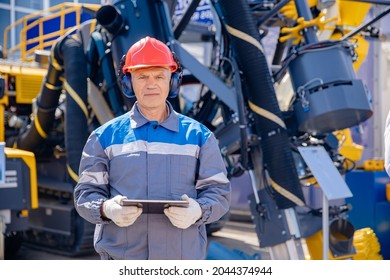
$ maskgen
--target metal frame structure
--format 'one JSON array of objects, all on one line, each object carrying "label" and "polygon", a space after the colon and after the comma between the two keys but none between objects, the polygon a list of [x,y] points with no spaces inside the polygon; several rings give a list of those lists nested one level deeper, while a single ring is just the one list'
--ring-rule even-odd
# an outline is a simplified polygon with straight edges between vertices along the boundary
[{"label": "metal frame structure", "polygon": [[[12,131],[12,137],[6,139],[7,145],[36,152],[42,207],[32,214],[31,228],[25,235],[26,241],[53,251],[71,255],[84,254],[92,250],[93,228],[74,213],[72,191],[77,179],[78,161],[88,132],[108,118],[123,114],[134,102],[123,97],[117,75],[120,58],[130,45],[145,35],[153,36],[165,42],[178,56],[185,70],[183,85],[198,83],[202,90],[199,100],[194,103],[188,115],[207,125],[217,136],[230,176],[239,176],[244,172],[249,172],[254,190],[250,205],[261,248],[268,248],[272,259],[310,259],[319,246],[310,239],[322,230],[320,212],[306,204],[302,189],[305,184],[319,184],[297,151],[300,146],[323,146],[341,175],[348,171],[347,157],[338,153],[339,143],[332,132],[360,124],[372,116],[372,110],[363,81],[357,78],[353,66],[356,55],[355,35],[384,16],[385,12],[340,39],[319,39],[318,32],[329,30],[335,33],[344,31],[336,24],[337,18],[326,18],[326,6],[335,5],[335,1],[245,1],[211,0],[210,5],[214,19],[214,28],[194,27],[191,18],[199,4],[199,0],[191,1],[180,20],[172,22],[172,9],[177,1],[131,1],[119,0],[102,6],[97,10],[94,18],[57,35],[62,35],[47,45],[43,43],[48,35],[41,35],[29,40],[44,49],[52,43],[47,68],[40,92],[36,99],[34,109],[23,107],[24,116],[15,114],[9,105],[15,98],[6,94],[7,102],[3,102],[4,110],[11,115],[26,120],[25,125],[17,129],[8,125],[5,129],[7,135]],[[184,46],[180,39],[188,32],[199,33],[197,37],[212,43],[211,66],[202,65]],[[293,93],[287,111],[281,111],[278,103],[276,87],[286,75],[290,75]],[[280,27],[271,66],[268,61],[263,43],[270,27]],[[68,221],[63,228],[43,215],[49,207],[59,218]],[[345,207],[334,207],[329,219],[344,219]],[[181,111],[180,98],[171,101],[177,111]],[[31,22],[30,27],[42,26],[44,19]],[[49,20],[61,15],[47,10]],[[51,243],[43,245],[43,239],[49,236]],[[27,50],[22,55],[22,61],[28,57]]]}]

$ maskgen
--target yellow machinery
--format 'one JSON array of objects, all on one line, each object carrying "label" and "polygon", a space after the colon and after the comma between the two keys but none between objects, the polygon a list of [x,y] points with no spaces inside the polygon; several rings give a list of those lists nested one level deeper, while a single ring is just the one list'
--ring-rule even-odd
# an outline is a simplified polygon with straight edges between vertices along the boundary
[{"label": "yellow machinery", "polygon": [[[8,26],[4,32],[4,42],[6,46],[10,29],[18,27],[20,31],[21,43],[11,49],[4,49],[3,55],[0,59],[0,124],[0,141],[10,147],[3,149],[4,162],[0,163],[1,167],[5,167],[5,174],[1,174],[4,180],[0,185],[0,227],[2,235],[0,241],[0,259],[12,258],[19,248],[23,241],[25,232],[31,228],[31,223],[36,222],[37,226],[42,226],[42,221],[37,221],[31,210],[40,211],[39,206],[45,205],[45,198],[40,196],[38,203],[38,184],[38,173],[42,174],[42,169],[47,169],[37,164],[36,153],[42,161],[42,155],[38,150],[30,151],[18,149],[16,143],[10,144],[20,131],[27,128],[36,107],[36,102],[48,71],[49,55],[50,49],[57,39],[78,26],[84,21],[91,18],[90,13],[97,9],[98,5],[81,5],[66,3],[51,8],[45,11],[27,16],[19,20],[12,26]],[[60,147],[56,147],[55,155],[51,155],[50,164],[60,158],[62,153]],[[54,223],[65,224],[67,220],[53,220]],[[50,216],[51,209],[47,209],[46,215]],[[31,38],[31,32],[36,34]],[[58,172],[54,166],[53,172]]]},{"label": "yellow machinery", "polygon": [[2,149],[2,159],[1,166],[5,168],[1,172],[0,176],[2,180],[0,183],[0,227],[1,231],[0,242],[0,259],[11,256],[15,253],[21,244],[23,237],[23,232],[29,229],[29,221],[28,219],[30,211],[38,208],[38,195],[37,178],[35,157],[32,152],[9,148]]}]

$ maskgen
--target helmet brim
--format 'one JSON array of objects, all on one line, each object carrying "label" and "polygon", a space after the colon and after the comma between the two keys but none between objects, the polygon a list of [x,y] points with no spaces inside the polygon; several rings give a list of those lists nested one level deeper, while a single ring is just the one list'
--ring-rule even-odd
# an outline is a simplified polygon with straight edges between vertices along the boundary
[{"label": "helmet brim", "polygon": [[175,65],[156,65],[138,64],[140,65],[130,66],[126,67],[126,66],[122,68],[123,73],[129,72],[133,72],[136,70],[144,68],[159,67],[169,69],[172,73],[176,71],[177,70],[177,66]]}]

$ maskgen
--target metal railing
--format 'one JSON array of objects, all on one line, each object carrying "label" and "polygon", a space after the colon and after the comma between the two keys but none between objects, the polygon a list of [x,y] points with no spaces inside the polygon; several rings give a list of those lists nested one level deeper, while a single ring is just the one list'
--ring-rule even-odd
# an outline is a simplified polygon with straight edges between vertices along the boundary
[{"label": "metal railing", "polygon": [[[20,53],[20,61],[32,61],[35,50],[42,50],[47,49],[52,46],[57,38],[68,32],[72,29],[79,26],[82,22],[82,13],[87,11],[96,12],[100,7],[100,5],[94,4],[63,3],[30,15],[24,17],[18,20],[13,24],[6,27],[4,31],[4,57],[8,57],[11,55],[15,55]],[[8,34],[19,26],[21,26],[20,39],[20,43],[8,48]],[[55,20],[57,17],[59,20],[59,28],[45,34],[44,29],[44,24],[51,20]],[[75,13],[75,24],[67,26],[66,21],[68,16],[73,13]],[[28,32],[33,30],[34,28],[37,29],[37,35],[31,38],[27,37]]]}]

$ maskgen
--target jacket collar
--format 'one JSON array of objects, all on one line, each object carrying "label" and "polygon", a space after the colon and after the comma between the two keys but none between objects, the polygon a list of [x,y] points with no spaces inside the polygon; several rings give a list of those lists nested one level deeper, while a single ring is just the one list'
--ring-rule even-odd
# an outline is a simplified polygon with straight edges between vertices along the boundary
[{"label": "jacket collar", "polygon": [[[135,102],[135,103],[129,112],[130,120],[130,125],[132,129],[138,128],[142,126],[151,121],[144,116],[140,111],[138,107],[138,102]],[[167,129],[176,132],[180,131],[179,130],[179,120],[178,113],[174,111],[174,110],[170,102],[166,101],[166,103],[169,109],[169,114],[167,118],[161,123],[158,125],[160,125]]]}]

